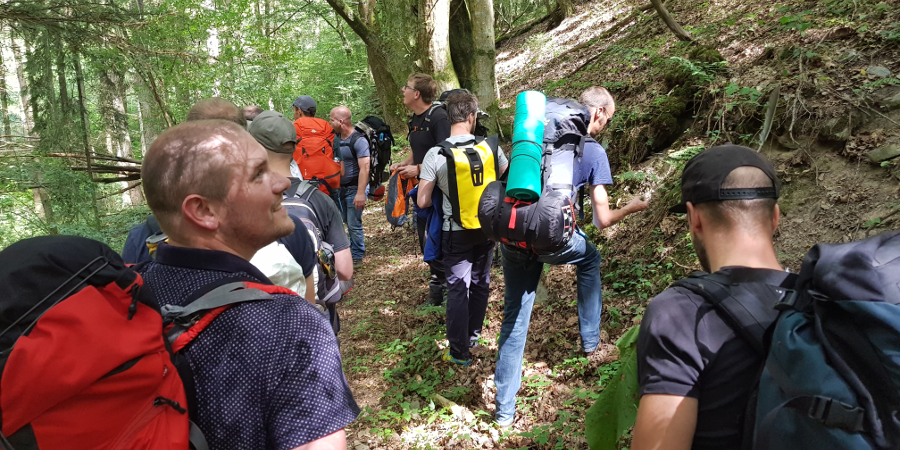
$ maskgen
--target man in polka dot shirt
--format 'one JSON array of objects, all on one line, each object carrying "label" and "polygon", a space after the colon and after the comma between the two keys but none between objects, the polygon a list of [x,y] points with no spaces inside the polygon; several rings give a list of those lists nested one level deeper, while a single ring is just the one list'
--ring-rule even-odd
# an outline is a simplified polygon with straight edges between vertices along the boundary
[{"label": "man in polka dot shirt", "polygon": [[[188,347],[185,354],[193,373],[196,396],[196,414],[192,417],[206,437],[211,449],[346,449],[345,427],[360,413],[342,371],[339,351],[330,325],[313,305],[297,296],[274,293],[271,300],[241,303],[223,312]],[[267,162],[267,152],[244,128],[224,120],[203,120],[183,123],[166,131],[154,142],[144,158],[142,176],[147,202],[170,240],[157,249],[155,261],[140,268],[146,286],[159,305],[187,305],[202,292],[231,281],[244,280],[270,284],[269,280],[248,262],[257,251],[269,243],[292,232],[294,225],[281,205],[282,193],[289,185],[288,179],[273,172]]]}]

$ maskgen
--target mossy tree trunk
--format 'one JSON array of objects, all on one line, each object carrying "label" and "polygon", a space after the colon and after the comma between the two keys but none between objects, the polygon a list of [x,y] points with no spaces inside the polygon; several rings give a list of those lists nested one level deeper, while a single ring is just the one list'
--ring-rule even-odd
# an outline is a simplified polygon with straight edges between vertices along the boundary
[{"label": "mossy tree trunk", "polygon": [[[467,0],[472,22],[474,72],[469,87],[477,96],[482,107],[494,116],[500,112],[497,106],[498,89],[495,72],[496,51],[495,46],[493,0]],[[495,132],[494,121],[491,121],[490,129]]]}]

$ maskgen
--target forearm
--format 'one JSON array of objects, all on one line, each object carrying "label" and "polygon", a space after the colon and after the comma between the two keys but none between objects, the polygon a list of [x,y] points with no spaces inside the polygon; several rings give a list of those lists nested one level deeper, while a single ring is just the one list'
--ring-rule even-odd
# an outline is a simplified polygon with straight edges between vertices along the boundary
[{"label": "forearm", "polygon": [[406,166],[412,164],[413,160],[413,157],[411,153],[404,159],[404,160],[399,163],[398,162],[398,166]]},{"label": "forearm", "polygon": [[633,212],[627,206],[619,209],[611,210],[606,204],[606,207],[594,207],[593,224],[599,229],[607,228],[617,223]]},{"label": "forearm", "polygon": [[350,249],[346,248],[335,253],[335,267],[337,274],[337,278],[346,281],[353,279],[353,270],[352,257]]},{"label": "forearm", "polygon": [[368,158],[359,158],[358,161],[360,169],[359,173],[358,182],[358,194],[365,194],[365,190],[368,183],[369,177],[369,162]]},{"label": "forearm", "polygon": [[306,282],[305,293],[304,298],[311,303],[314,304],[316,303],[316,287],[314,277],[315,276],[311,275],[306,278]]}]

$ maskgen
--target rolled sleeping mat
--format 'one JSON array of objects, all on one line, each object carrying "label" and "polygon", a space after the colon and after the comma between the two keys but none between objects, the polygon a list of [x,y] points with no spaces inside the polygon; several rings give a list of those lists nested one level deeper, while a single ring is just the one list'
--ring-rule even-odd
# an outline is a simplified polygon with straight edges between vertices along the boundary
[{"label": "rolled sleeping mat", "polygon": [[545,114],[546,98],[543,93],[535,91],[526,91],[517,95],[513,134],[513,141],[506,195],[513,198],[525,201],[536,201],[541,195],[541,164]]}]

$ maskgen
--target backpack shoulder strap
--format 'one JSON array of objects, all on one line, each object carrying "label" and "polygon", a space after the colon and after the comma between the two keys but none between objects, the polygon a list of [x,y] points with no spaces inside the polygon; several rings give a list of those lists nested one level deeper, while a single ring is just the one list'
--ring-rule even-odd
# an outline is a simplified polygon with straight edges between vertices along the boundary
[{"label": "backpack shoulder strap", "polygon": [[[712,304],[717,311],[721,313],[725,322],[754,349],[757,354],[764,358],[766,353],[764,342],[766,332],[778,313],[773,309],[769,310],[753,307],[758,304],[755,299],[749,298],[743,300],[736,297],[732,286],[741,282],[717,274],[695,273],[689,277],[675,282],[672,286],[684,288],[703,297],[706,301]],[[776,288],[771,286],[773,295],[777,295]]]},{"label": "backpack shoulder strap", "polygon": [[212,310],[222,307],[250,301],[265,300],[272,299],[268,293],[256,288],[249,288],[247,282],[233,282],[215,288],[183,307],[171,304],[165,305],[161,308],[161,312],[164,318],[176,321],[193,316],[195,314]]}]

